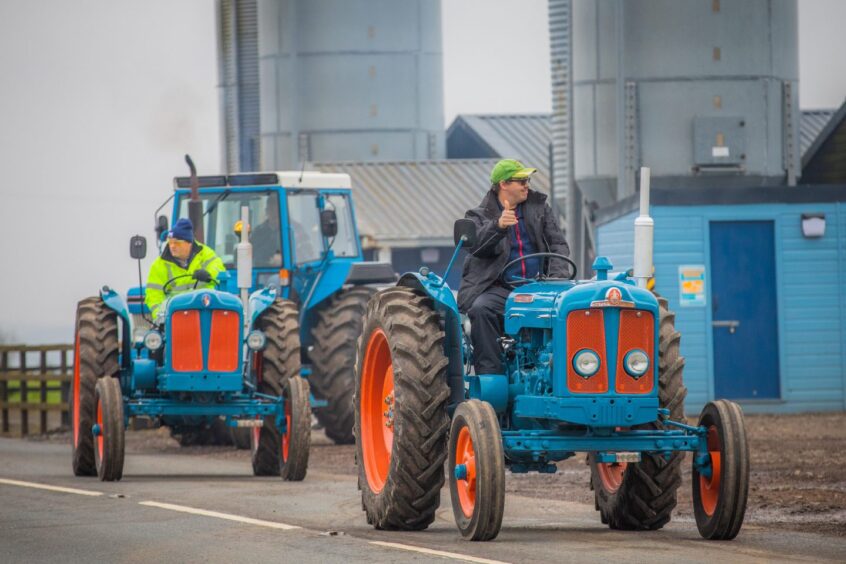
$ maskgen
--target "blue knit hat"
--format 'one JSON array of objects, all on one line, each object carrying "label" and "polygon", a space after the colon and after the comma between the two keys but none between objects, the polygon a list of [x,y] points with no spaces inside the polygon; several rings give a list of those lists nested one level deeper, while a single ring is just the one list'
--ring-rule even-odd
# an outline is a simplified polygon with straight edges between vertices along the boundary
[{"label": "blue knit hat", "polygon": [[186,218],[179,218],[172,228],[169,232],[167,237],[171,238],[181,240],[193,243],[194,239],[192,222]]}]

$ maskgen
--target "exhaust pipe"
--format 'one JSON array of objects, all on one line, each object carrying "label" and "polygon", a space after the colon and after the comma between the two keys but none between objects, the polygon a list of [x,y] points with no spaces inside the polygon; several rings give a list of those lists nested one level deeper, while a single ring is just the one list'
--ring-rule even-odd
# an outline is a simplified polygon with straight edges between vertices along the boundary
[{"label": "exhaust pipe", "polygon": [[635,221],[634,256],[634,277],[636,281],[637,287],[646,289],[648,280],[653,274],[653,237],[654,223],[649,214],[650,188],[650,168],[641,166],[640,173],[640,212]]},{"label": "exhaust pipe", "polygon": [[242,206],[241,211],[241,240],[236,247],[237,285],[240,291],[240,295],[243,307],[245,327],[249,324],[248,320],[249,302],[249,290],[252,285],[252,246],[249,240],[249,206]]}]

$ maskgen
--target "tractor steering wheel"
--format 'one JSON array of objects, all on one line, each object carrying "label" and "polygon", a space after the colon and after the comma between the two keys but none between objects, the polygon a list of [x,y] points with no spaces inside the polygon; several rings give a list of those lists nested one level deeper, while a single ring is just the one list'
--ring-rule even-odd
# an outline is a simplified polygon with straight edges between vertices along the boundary
[{"label": "tractor steering wheel", "polygon": [[[170,279],[163,285],[162,290],[163,294],[168,294],[168,287],[175,281],[182,278],[188,277],[193,278],[193,274],[182,274],[174,277]],[[214,283],[215,287],[219,286],[220,282],[216,279],[212,278],[208,281]],[[204,284],[208,282],[202,282],[197,279],[194,285],[194,290],[198,286],[196,285],[202,283]]]},{"label": "tractor steering wheel", "polygon": [[[519,286],[536,281],[567,281],[575,279],[577,272],[577,266],[572,260],[565,256],[557,253],[547,252],[541,252],[525,255],[520,257],[507,263],[502,269],[498,277],[499,281],[507,288],[512,290]],[[548,257],[560,259],[566,261],[573,268],[569,278],[558,278],[548,277],[540,271],[534,279],[518,278],[510,280],[506,279],[505,274],[511,266],[530,258],[536,258],[539,257]]]}]

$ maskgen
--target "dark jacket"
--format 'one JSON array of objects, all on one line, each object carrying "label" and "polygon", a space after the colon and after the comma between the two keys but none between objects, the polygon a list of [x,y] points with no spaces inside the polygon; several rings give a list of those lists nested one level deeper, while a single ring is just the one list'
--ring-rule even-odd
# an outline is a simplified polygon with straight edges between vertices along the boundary
[{"label": "dark jacket", "polygon": [[[494,283],[508,260],[510,252],[510,242],[507,229],[503,230],[498,227],[497,223],[502,212],[497,204],[497,196],[491,189],[478,207],[467,211],[465,217],[472,220],[476,225],[477,234],[476,245],[467,249],[458,296],[459,311],[466,312],[475,300],[480,295]],[[569,247],[549,205],[546,204],[547,195],[529,189],[527,200],[523,204],[523,221],[539,252],[551,252],[569,256]],[[551,277],[569,277],[569,266],[562,259],[545,260],[544,271]]]}]

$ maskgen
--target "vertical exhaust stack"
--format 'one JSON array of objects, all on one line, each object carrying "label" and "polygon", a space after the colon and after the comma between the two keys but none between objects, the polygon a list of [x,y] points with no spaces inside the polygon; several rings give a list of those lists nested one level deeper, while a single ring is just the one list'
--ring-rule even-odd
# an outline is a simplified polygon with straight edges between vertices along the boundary
[{"label": "vertical exhaust stack", "polygon": [[249,297],[249,290],[252,285],[252,246],[249,240],[249,207],[242,205],[241,212],[241,240],[236,247],[237,267],[237,285],[240,291],[240,295],[243,307],[245,326],[248,325]]},{"label": "vertical exhaust stack", "polygon": [[185,159],[190,171],[191,195],[188,204],[188,213],[194,229],[194,238],[201,243],[205,243],[203,217],[204,216],[202,202],[199,196],[199,181],[194,163],[190,156],[186,153]]},{"label": "vertical exhaust stack", "polygon": [[654,223],[649,214],[650,182],[650,168],[641,166],[640,173],[640,212],[635,221],[634,256],[634,275],[638,287],[646,289],[648,280],[653,274],[653,237]]}]

